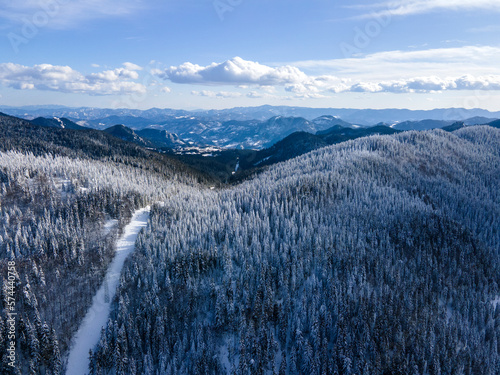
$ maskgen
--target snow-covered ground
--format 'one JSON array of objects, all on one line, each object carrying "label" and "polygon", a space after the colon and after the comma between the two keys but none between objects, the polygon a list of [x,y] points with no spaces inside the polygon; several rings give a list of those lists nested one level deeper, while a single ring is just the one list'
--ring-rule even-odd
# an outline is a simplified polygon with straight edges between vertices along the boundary
[{"label": "snow-covered ground", "polygon": [[493,304],[495,308],[499,305],[500,305],[500,296],[498,296],[492,301],[492,305]]},{"label": "snow-covered ground", "polygon": [[107,220],[103,227],[103,234],[106,235],[114,228],[117,226],[118,222],[118,220],[114,219],[109,219],[111,220]]},{"label": "snow-covered ground", "polygon": [[72,342],[72,346],[70,350],[66,375],[83,375],[88,373],[88,364],[89,350],[94,348],[100,339],[101,328],[105,326],[110,312],[110,307],[118,285],[120,274],[126,258],[135,249],[135,242],[138,234],[141,229],[146,226],[149,217],[150,207],[148,206],[135,212],[130,223],[125,228],[123,234],[117,242],[115,256],[107,271],[105,280],[96,294],[93,298],[93,302]]}]

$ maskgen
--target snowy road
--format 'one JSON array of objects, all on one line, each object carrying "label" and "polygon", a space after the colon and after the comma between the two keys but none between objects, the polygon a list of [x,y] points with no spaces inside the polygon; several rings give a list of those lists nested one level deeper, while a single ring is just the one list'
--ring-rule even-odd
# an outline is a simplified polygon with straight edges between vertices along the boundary
[{"label": "snowy road", "polygon": [[135,212],[130,223],[125,228],[123,234],[117,242],[115,256],[107,271],[104,282],[94,297],[92,305],[88,311],[80,326],[78,331],[73,339],[69,355],[66,375],[83,375],[88,373],[88,362],[89,350],[94,348],[99,340],[102,327],[106,326],[108,317],[110,312],[111,303],[115,294],[119,282],[120,274],[126,258],[134,249],[137,236],[140,230],[147,225],[150,207],[149,206]]}]

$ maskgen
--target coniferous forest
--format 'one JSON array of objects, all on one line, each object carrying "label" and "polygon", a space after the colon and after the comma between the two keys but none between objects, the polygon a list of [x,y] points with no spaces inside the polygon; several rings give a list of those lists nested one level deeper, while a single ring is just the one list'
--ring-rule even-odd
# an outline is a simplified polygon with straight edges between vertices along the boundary
[{"label": "coniferous forest", "polygon": [[16,264],[17,369],[9,367],[7,310],[4,305],[0,322],[0,374],[64,374],[70,345],[113,256],[116,238],[137,208],[153,205],[148,226],[138,237],[135,252],[126,260],[109,320],[89,358],[89,374],[319,374],[500,374],[500,130],[489,126],[466,127],[452,132],[437,130],[365,137],[322,148],[267,168],[235,185],[220,185],[213,177],[171,158],[95,131],[41,128],[3,116],[0,123],[2,142],[0,149],[0,272],[3,278],[2,301],[9,290],[7,271],[10,261]]}]

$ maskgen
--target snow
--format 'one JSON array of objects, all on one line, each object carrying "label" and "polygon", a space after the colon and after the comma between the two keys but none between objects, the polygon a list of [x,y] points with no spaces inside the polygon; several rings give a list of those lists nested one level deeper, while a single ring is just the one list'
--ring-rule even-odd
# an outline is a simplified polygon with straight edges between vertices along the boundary
[{"label": "snow", "polygon": [[237,173],[236,172],[238,171],[240,165],[239,164],[239,159],[238,159],[236,164],[235,169],[232,173],[233,175]]},{"label": "snow", "polygon": [[54,177],[54,183],[56,188],[60,193],[62,198],[66,198],[68,195],[68,193],[64,190],[67,188],[70,186],[71,186],[71,181],[68,179],[64,178],[60,178],[56,177],[55,179]]},{"label": "snow", "polygon": [[107,220],[103,227],[103,234],[106,235],[118,224],[118,220],[114,219]]},{"label": "snow", "polygon": [[257,166],[262,163],[270,159],[272,157],[270,156],[267,157],[261,160],[256,163],[254,163],[254,166]]},{"label": "snow", "polygon": [[121,271],[127,256],[134,250],[137,237],[140,230],[146,226],[149,217],[150,207],[148,206],[135,212],[130,223],[125,228],[123,234],[117,242],[115,256],[106,273],[105,280],[96,294],[93,298],[93,302],[72,342],[72,346],[69,355],[66,375],[85,375],[88,371],[88,364],[89,350],[94,348],[100,338],[101,328],[106,326],[111,306],[118,284]]},{"label": "snow", "polygon": [[63,188],[68,186],[72,183],[71,182],[69,179],[56,177],[55,176],[54,181],[55,186],[61,193],[63,189]]},{"label": "snow", "polygon": [[492,302],[492,303],[495,309],[496,308],[500,305],[500,296],[497,296]]},{"label": "snow", "polygon": [[65,126],[63,122],[60,118],[56,117],[54,117],[55,120],[59,122],[62,128],[65,128]]}]

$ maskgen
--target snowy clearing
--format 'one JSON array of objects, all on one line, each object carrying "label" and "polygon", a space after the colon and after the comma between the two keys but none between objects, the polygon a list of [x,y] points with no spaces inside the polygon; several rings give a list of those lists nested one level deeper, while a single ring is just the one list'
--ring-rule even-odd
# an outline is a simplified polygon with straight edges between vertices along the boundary
[{"label": "snowy clearing", "polygon": [[137,236],[141,229],[146,226],[149,217],[150,207],[148,207],[135,211],[130,223],[126,226],[122,235],[117,242],[115,256],[107,271],[104,281],[97,293],[93,298],[93,302],[73,340],[73,344],[69,354],[67,369],[66,375],[82,375],[88,373],[88,364],[89,350],[94,348],[100,339],[101,328],[106,326],[107,320],[110,312],[110,308],[117,288],[121,271],[127,257],[134,249]]},{"label": "snowy clearing", "polygon": [[117,226],[118,222],[118,220],[114,219],[109,219],[111,220],[107,220],[103,227],[103,234],[105,235],[109,234],[110,231]]}]

